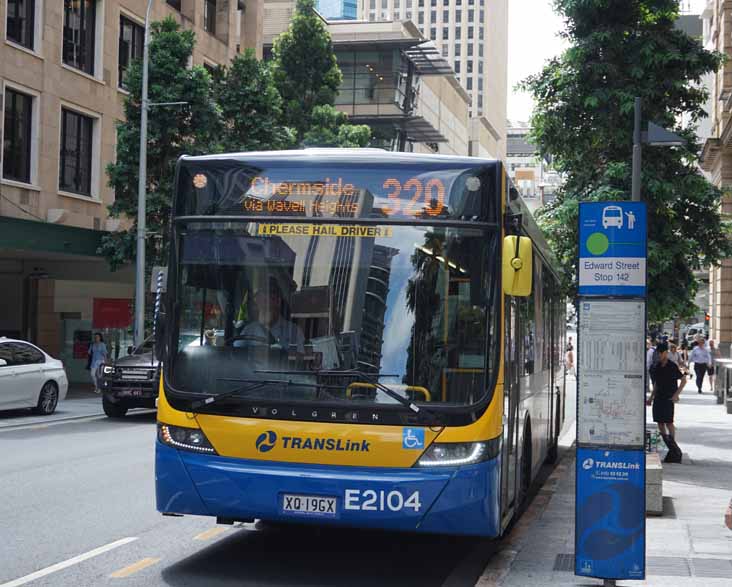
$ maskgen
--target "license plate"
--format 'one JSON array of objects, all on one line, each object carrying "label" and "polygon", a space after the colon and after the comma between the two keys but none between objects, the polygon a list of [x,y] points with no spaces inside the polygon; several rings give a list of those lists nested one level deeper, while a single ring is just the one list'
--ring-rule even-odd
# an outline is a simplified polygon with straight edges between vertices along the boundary
[{"label": "license plate", "polygon": [[307,495],[291,494],[282,494],[282,512],[288,513],[317,516],[330,516],[332,517],[337,515],[337,498]]}]

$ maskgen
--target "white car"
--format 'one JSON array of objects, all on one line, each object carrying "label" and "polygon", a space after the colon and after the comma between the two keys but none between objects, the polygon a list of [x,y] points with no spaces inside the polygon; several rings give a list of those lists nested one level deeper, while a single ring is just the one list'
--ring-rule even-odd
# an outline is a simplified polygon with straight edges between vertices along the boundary
[{"label": "white car", "polygon": [[36,346],[24,341],[0,337],[0,410],[27,408],[34,408],[37,413],[46,415],[54,413],[59,401],[65,399],[68,389],[68,380],[62,362],[52,357]]}]

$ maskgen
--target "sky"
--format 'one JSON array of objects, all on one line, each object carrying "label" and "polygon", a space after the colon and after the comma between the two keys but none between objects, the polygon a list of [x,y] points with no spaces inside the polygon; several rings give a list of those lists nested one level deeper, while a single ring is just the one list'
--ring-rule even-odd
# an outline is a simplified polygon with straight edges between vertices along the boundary
[{"label": "sky", "polygon": [[[508,80],[508,118],[512,121],[528,121],[533,107],[532,98],[526,93],[514,91],[515,85],[528,76],[539,72],[546,61],[562,52],[565,42],[557,36],[563,27],[562,19],[553,13],[551,0],[509,0]],[[694,12],[698,14],[704,7],[706,0],[682,0]]]}]

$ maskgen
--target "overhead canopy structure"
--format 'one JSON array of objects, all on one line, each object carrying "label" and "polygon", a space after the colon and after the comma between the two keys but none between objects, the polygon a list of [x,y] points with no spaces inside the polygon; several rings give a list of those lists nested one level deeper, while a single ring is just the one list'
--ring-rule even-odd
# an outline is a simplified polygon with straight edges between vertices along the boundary
[{"label": "overhead canopy structure", "polygon": [[454,71],[451,65],[442,55],[436,46],[433,41],[427,41],[404,50],[403,52],[407,59],[413,63],[418,74],[423,76],[440,75],[454,75]]}]

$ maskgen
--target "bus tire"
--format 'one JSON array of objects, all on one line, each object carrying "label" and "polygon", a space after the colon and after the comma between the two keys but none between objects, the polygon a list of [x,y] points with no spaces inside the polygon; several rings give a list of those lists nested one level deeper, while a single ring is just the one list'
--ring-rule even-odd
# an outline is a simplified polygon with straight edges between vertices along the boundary
[{"label": "bus tire", "polygon": [[530,420],[527,420],[525,426],[520,469],[520,482],[519,507],[525,507],[531,485],[532,455],[532,441]]},{"label": "bus tire", "polygon": [[105,398],[103,398],[103,410],[106,415],[110,418],[123,418],[127,412],[127,408],[122,405],[118,404],[114,404],[110,402]]}]

